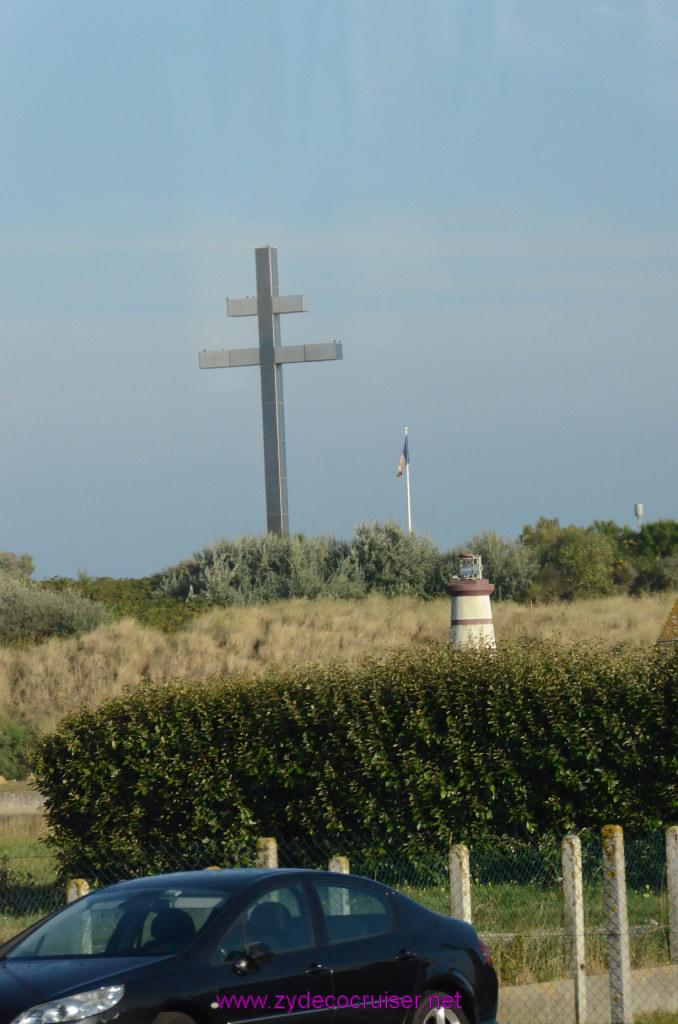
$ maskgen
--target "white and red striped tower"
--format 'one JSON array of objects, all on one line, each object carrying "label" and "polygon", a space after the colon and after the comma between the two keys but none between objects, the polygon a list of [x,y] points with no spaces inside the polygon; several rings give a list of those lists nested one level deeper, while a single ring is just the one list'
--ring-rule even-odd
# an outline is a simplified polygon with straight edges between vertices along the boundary
[{"label": "white and red striped tower", "polygon": [[451,598],[451,617],[450,640],[456,647],[467,646],[495,650],[496,646],[490,601],[490,596],[494,591],[494,585],[482,577],[482,556],[466,553],[460,556],[459,576],[453,577],[446,589]]}]

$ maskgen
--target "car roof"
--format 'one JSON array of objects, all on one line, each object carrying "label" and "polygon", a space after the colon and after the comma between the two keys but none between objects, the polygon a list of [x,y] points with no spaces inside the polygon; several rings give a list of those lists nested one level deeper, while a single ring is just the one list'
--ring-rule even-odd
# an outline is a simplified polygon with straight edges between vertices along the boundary
[{"label": "car roof", "polygon": [[296,868],[209,868],[133,878],[115,883],[106,887],[107,891],[133,889],[163,889],[174,885],[181,887],[198,885],[203,889],[219,891],[225,887],[237,890],[243,890],[267,878],[287,878],[310,876],[319,879],[367,882],[383,891],[393,891],[389,886],[354,875],[310,869]]}]

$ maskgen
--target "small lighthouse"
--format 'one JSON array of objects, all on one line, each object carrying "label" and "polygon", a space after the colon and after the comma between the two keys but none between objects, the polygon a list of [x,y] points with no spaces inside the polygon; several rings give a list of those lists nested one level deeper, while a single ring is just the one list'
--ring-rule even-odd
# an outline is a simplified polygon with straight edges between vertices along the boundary
[{"label": "small lighthouse", "polygon": [[451,598],[451,616],[450,641],[456,646],[471,646],[478,649],[487,648],[495,651],[496,647],[490,600],[490,596],[494,591],[494,585],[482,577],[482,556],[469,553],[460,554],[460,562],[458,576],[453,577],[445,589]]}]

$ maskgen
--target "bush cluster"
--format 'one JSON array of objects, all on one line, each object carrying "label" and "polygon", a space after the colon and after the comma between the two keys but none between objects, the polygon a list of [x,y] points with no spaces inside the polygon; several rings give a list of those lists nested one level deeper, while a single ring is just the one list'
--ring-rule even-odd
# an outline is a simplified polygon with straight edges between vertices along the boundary
[{"label": "bush cluster", "polygon": [[495,584],[495,600],[548,602],[601,596],[620,590],[634,594],[678,588],[678,523],[666,520],[648,524],[638,533],[610,522],[596,522],[589,527],[561,526],[558,519],[541,518],[533,525],[526,525],[518,538],[502,537],[489,530],[474,534],[470,541],[443,553],[430,538],[404,532],[395,522],[359,524],[349,542],[329,537],[248,537],[214,543],[160,576],[159,593],[183,600],[222,605],[259,603],[294,597],[361,597],[371,592],[427,598],[440,594],[457,569],[460,552],[470,550],[482,555],[484,575]]},{"label": "bush cluster", "polygon": [[541,644],[504,649],[494,654],[433,645],[353,667],[339,665],[272,674],[263,679],[231,679],[142,690],[65,720],[56,734],[41,740],[36,768],[55,841],[75,864],[83,853],[104,871],[112,858],[144,871],[151,846],[204,844],[206,863],[229,863],[250,836],[271,835],[288,843],[302,836],[320,840],[353,857],[376,844],[384,855],[417,856],[434,844],[505,837],[527,840],[533,835],[597,829],[611,821],[633,831],[650,830],[675,821],[678,815],[678,746],[674,727],[678,708],[678,661],[656,653],[624,654]]},{"label": "bush cluster", "polygon": [[355,598],[377,591],[389,596],[404,595],[427,597],[439,595],[453,571],[454,560],[450,554],[442,556],[432,539],[403,531],[395,522],[358,524],[350,541],[338,540],[331,536],[310,538],[299,535],[282,537],[270,535],[258,538],[250,536],[234,540],[223,540],[204,549],[166,573],[161,590],[168,595],[188,601],[195,599],[218,605],[259,603],[291,598],[311,598],[322,597]]},{"label": "bush cluster", "polygon": [[8,576],[25,580],[31,577],[34,570],[34,562],[31,556],[27,554],[17,555],[13,553],[1,551],[0,554],[0,573]]},{"label": "bush cluster", "polygon": [[48,591],[32,580],[0,571],[0,643],[11,643],[26,644],[40,641],[52,636],[67,636],[92,630],[103,622],[109,621],[110,616],[104,607],[75,593],[57,593]]},{"label": "bush cluster", "polygon": [[56,577],[40,582],[41,589],[63,594],[75,594],[99,604],[115,619],[130,617],[151,628],[166,632],[172,632],[182,627],[204,609],[204,605],[198,602],[177,599],[161,592],[164,581],[162,573],[137,579],[130,578],[92,577],[81,573],[77,580]]},{"label": "bush cluster", "polygon": [[495,585],[495,598],[543,602],[603,596],[619,590],[637,596],[642,593],[678,589],[678,523],[670,519],[646,524],[639,533],[610,521],[596,521],[589,527],[561,526],[558,519],[541,517],[534,525],[526,525],[517,539],[502,538],[490,530],[475,535],[467,546],[482,555],[485,574]]}]

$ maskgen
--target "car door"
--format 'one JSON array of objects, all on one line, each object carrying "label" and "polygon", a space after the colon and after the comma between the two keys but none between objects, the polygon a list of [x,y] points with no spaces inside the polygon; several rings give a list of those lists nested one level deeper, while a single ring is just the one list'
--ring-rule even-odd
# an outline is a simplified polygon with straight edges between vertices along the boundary
[{"label": "car door", "polygon": [[364,881],[336,879],[314,880],[310,882],[320,904],[325,932],[324,943],[317,950],[318,962],[332,971],[337,1022],[349,1024],[372,1024],[376,1018],[380,1024],[399,1024],[413,1006],[423,963],[408,947],[406,934],[399,924],[393,902],[387,892]]},{"label": "car door", "polygon": [[[283,885],[273,885],[258,893],[220,937],[214,953],[210,975],[214,982],[213,994],[207,1007],[215,1024],[236,1024],[256,1019],[258,1023],[303,1020],[305,1024],[331,1024],[333,1013],[331,1004],[332,982],[331,972],[318,964],[313,923],[306,892],[301,884],[290,883]],[[243,970],[241,966],[244,952],[258,949],[262,956]]]}]

